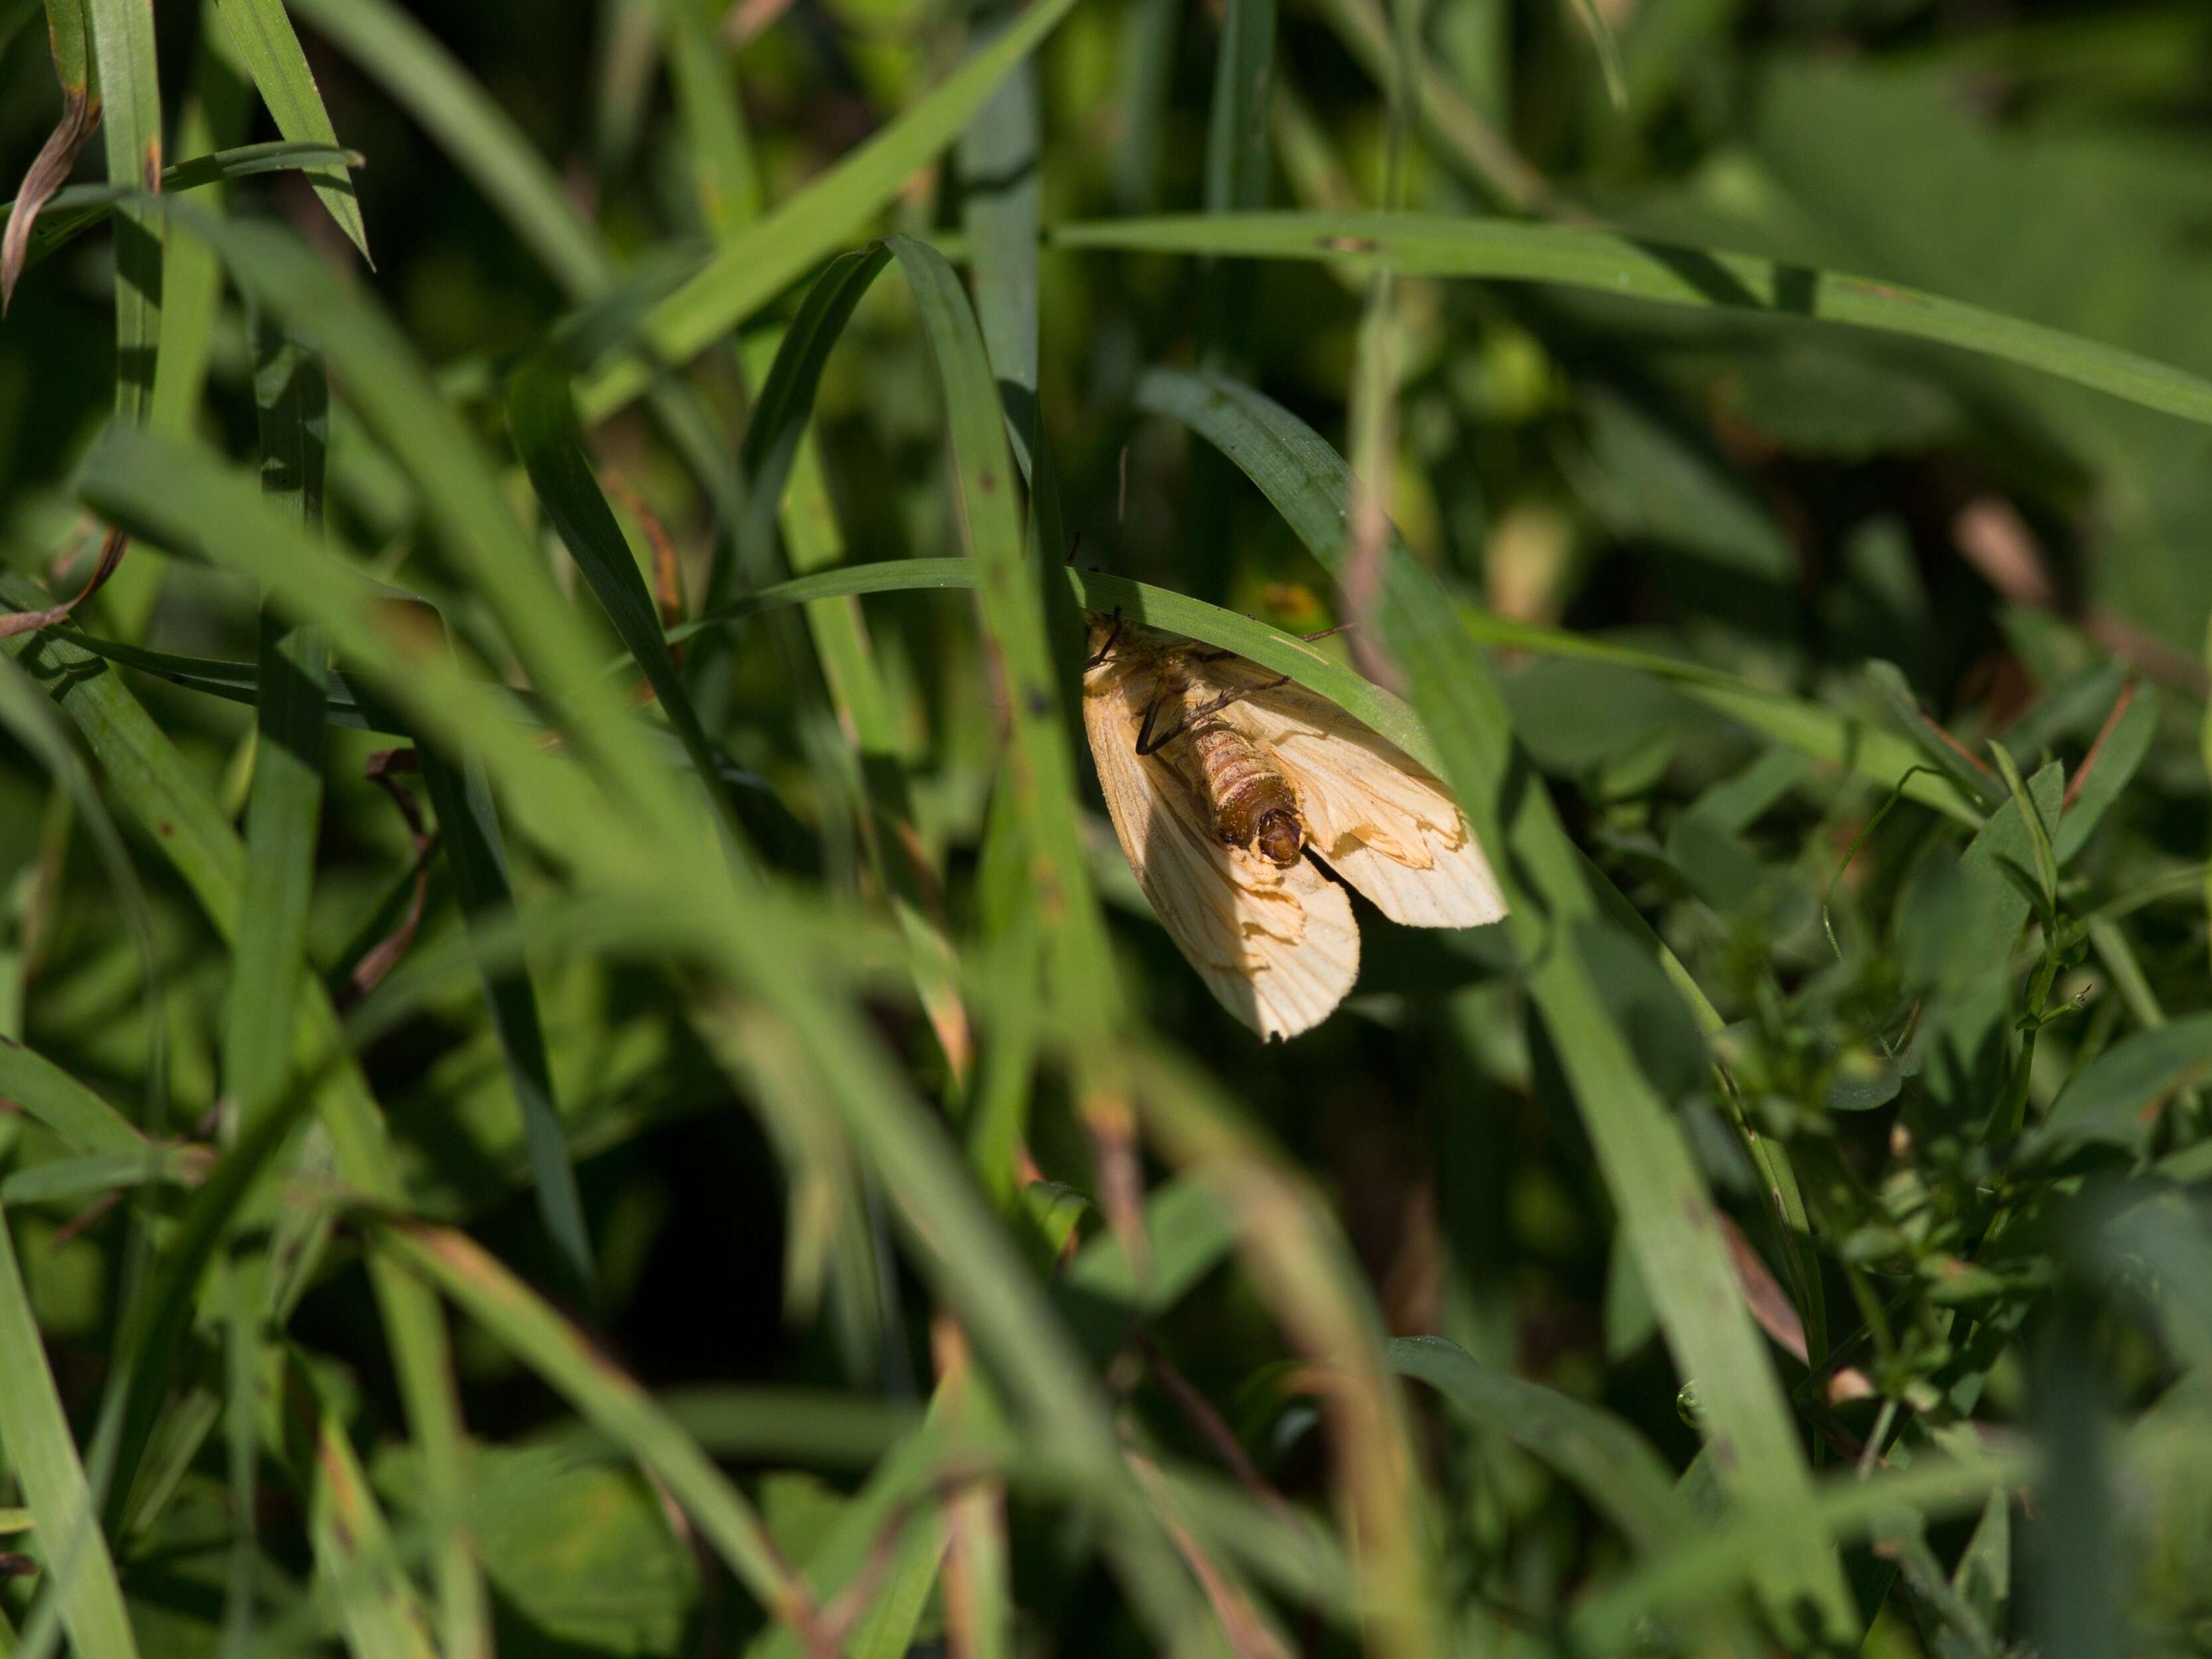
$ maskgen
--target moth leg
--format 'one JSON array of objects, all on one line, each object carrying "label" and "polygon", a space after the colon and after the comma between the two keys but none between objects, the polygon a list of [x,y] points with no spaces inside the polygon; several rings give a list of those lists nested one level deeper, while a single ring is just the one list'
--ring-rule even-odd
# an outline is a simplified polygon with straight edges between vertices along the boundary
[{"label": "moth leg", "polygon": [[1157,692],[1148,705],[1136,739],[1135,753],[1140,757],[1151,756],[1182,733],[1187,724],[1179,719],[1170,731],[1156,738],[1153,734],[1154,725],[1170,693],[1164,687]]},{"label": "moth leg", "polygon": [[1124,628],[1125,621],[1121,608],[1117,606],[1113,613],[1111,628],[1099,650],[1085,660],[1083,672],[1087,672],[1104,664],[1109,659]]},{"label": "moth leg", "polygon": [[1155,738],[1152,736],[1153,723],[1166,694],[1156,696],[1147,713],[1139,735],[1137,752],[1141,756],[1151,755],[1196,724],[1256,693],[1273,690],[1290,681],[1286,674],[1264,683],[1222,693],[1194,709],[1188,710],[1171,730]]}]

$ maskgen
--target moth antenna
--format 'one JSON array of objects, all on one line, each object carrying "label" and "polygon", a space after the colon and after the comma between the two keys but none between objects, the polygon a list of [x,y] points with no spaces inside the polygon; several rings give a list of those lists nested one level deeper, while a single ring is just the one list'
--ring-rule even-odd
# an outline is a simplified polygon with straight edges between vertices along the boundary
[{"label": "moth antenna", "polygon": [[1082,532],[1079,529],[1073,533],[1070,550],[1064,562],[1065,565],[1073,567],[1079,552]]},{"label": "moth antenna", "polygon": [[1304,642],[1312,643],[1354,629],[1358,625],[1356,622],[1346,622],[1320,630],[1300,636]]}]

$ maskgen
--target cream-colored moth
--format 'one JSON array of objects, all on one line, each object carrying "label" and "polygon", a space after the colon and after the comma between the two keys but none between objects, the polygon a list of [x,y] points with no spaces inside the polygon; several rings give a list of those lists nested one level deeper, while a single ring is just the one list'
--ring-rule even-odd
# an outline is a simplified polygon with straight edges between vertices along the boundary
[{"label": "cream-colored moth", "polygon": [[1461,927],[1497,921],[1507,910],[1501,890],[1480,844],[1442,783],[1408,757],[1333,704],[1239,657],[1114,618],[1091,616],[1083,703],[1086,733],[1115,833],[1139,884],[1172,939],[1224,1006],[1264,1037],[1287,1037],[1316,1026],[1345,998],[1358,977],[1360,939],[1346,894],[1313,862],[1317,858],[1394,921],[1415,927]]}]

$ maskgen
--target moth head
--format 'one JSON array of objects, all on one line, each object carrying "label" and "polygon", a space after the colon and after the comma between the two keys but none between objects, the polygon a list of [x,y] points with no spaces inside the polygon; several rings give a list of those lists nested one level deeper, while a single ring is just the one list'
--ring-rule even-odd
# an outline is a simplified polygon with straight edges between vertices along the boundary
[{"label": "moth head", "polygon": [[1299,862],[1304,843],[1304,829],[1297,812],[1277,807],[1266,812],[1259,821],[1253,844],[1258,853],[1279,867],[1287,868]]}]

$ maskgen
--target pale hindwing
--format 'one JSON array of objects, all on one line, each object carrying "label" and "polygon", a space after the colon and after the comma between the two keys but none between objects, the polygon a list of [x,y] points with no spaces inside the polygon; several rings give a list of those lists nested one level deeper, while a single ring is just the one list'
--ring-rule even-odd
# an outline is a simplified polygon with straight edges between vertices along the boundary
[{"label": "pale hindwing", "polygon": [[[1445,787],[1401,750],[1328,702],[1293,684],[1254,690],[1223,714],[1242,732],[1264,744],[1297,792],[1311,849],[1395,923],[1417,927],[1462,927],[1496,922],[1507,913],[1502,890],[1480,846]],[[1224,688],[1263,684],[1271,676],[1240,658],[1204,664],[1205,672]]]},{"label": "pale hindwing", "polygon": [[1116,836],[1143,890],[1173,940],[1226,1009],[1265,1037],[1291,1036],[1320,1024],[1347,994],[1358,977],[1358,936],[1346,894],[1308,862],[1284,870],[1218,842],[1188,786],[1164,761],[1136,755],[1136,737],[1152,684],[1149,674],[1115,672],[1112,665],[1091,675],[1083,701],[1086,732]]}]

